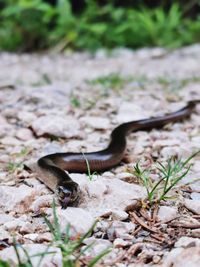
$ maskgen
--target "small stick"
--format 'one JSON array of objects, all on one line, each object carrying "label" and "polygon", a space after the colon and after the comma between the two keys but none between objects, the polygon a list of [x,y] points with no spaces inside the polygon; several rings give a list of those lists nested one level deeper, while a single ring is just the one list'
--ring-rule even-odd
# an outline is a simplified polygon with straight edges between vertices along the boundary
[{"label": "small stick", "polygon": [[155,229],[151,227],[150,227],[142,220],[133,212],[130,213],[130,214],[134,219],[137,223],[150,232],[157,233],[158,233],[160,232]]},{"label": "small stick", "polygon": [[186,224],[176,223],[170,223],[172,224],[168,224],[172,227],[179,227],[191,229],[196,229],[200,228],[200,224],[188,224],[190,223]]}]

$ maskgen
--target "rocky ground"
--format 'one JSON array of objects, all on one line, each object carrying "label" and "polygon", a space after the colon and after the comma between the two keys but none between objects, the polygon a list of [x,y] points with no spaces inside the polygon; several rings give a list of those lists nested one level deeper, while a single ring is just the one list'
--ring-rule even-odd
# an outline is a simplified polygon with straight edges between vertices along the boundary
[{"label": "rocky ground", "polygon": [[[102,50],[94,55],[85,53],[66,55],[33,55],[0,54],[0,166],[0,259],[9,261],[11,266],[15,266],[19,261],[14,250],[13,244],[20,243],[19,252],[22,261],[27,259],[24,250],[30,255],[47,251],[52,253],[43,258],[40,266],[62,266],[63,256],[58,245],[54,243],[48,227],[44,220],[44,214],[53,222],[52,202],[55,196],[47,187],[38,180],[38,174],[28,171],[23,165],[29,166],[43,155],[56,152],[67,151],[78,152],[97,151],[107,146],[111,130],[120,123],[161,115],[177,110],[185,105],[188,100],[200,99],[200,45],[196,45],[171,52],[161,49],[143,49],[135,52],[123,49],[107,54]],[[90,260],[107,248],[111,248],[111,252],[102,259],[98,266],[188,266],[200,266],[200,156],[198,155],[193,159],[191,169],[170,193],[173,198],[150,207],[146,200],[146,190],[134,172],[134,166],[139,161],[142,168],[153,169],[148,175],[153,182],[160,178],[157,162],[162,162],[165,166],[169,157],[187,158],[200,149],[200,104],[189,119],[174,124],[170,124],[162,129],[154,129],[149,132],[134,132],[128,138],[127,153],[121,165],[103,173],[89,175],[72,173],[71,177],[80,185],[83,197],[78,207],[70,207],[64,211],[57,205],[56,210],[60,225],[61,232],[65,232],[67,225],[70,224],[70,238],[74,239],[88,231],[98,218],[98,221],[91,236],[84,239],[82,249],[91,244],[90,248],[82,255],[79,261],[80,266],[86,266]],[[34,267],[40,260],[42,255],[31,258]]]}]

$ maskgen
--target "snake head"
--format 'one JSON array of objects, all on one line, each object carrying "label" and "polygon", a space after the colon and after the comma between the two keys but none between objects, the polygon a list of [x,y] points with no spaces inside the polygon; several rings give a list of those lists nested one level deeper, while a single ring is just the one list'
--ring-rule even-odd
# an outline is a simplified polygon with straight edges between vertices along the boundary
[{"label": "snake head", "polygon": [[79,196],[79,187],[77,183],[73,182],[73,184],[70,180],[70,182],[63,183],[59,185],[58,184],[57,191],[57,195],[60,203],[63,209],[66,209],[69,205],[72,206],[77,200]]}]

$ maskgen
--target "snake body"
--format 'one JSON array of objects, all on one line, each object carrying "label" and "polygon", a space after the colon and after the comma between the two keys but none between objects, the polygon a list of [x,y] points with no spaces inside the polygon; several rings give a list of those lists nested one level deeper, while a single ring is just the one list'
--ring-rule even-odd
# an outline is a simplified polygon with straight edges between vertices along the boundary
[{"label": "snake body", "polygon": [[71,172],[76,172],[83,173],[88,171],[87,161],[91,172],[98,171],[104,171],[120,163],[124,155],[126,148],[126,137],[130,132],[134,132],[140,130],[148,130],[162,127],[167,124],[182,120],[190,116],[196,104],[200,102],[200,100],[195,100],[193,101],[189,101],[185,107],[175,112],[166,115],[124,123],[116,127],[111,134],[110,142],[106,148],[96,152],[84,153],[58,153],[50,154],[40,158],[37,163],[41,174],[46,177],[45,184],[56,193],[63,209],[68,207],[66,206],[76,203],[79,197],[80,190],[78,184],[72,180],[68,174],[64,170]]}]

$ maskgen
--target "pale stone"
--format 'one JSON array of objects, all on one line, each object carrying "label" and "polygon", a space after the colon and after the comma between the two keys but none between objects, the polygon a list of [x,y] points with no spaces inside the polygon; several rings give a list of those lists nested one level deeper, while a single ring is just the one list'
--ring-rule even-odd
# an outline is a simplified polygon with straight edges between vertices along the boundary
[{"label": "pale stone", "polygon": [[4,226],[5,230],[12,231],[16,231],[16,230],[21,233],[29,233],[33,231],[34,230],[34,226],[29,222],[27,222],[19,218],[14,220],[13,220],[5,223]]},{"label": "pale stone", "polygon": [[116,211],[116,206],[118,211],[126,211],[131,210],[137,205],[138,201],[146,196],[146,193],[145,189],[138,185],[134,184],[127,183],[115,178],[111,179],[107,179],[99,176],[96,180],[89,181],[85,174],[71,174],[72,179],[79,184],[84,196],[83,200],[80,203],[80,207],[85,208],[89,211],[96,217],[99,215],[98,210],[102,210],[102,206],[105,210]]},{"label": "pale stone", "polygon": [[200,193],[194,192],[192,192],[191,195],[192,200],[200,201]]},{"label": "pale stone", "polygon": [[128,219],[129,216],[127,212],[120,210],[116,210],[118,209],[112,211],[112,217],[114,220],[118,220],[122,221]]},{"label": "pale stone", "polygon": [[11,221],[15,219],[14,217],[8,214],[1,213],[0,216],[0,225],[1,225],[7,222]]},{"label": "pale stone", "polygon": [[33,134],[32,134],[31,130],[30,130],[26,128],[21,128],[23,129],[19,129],[16,133],[16,137],[21,140],[23,141],[27,141],[32,139],[33,138]]},{"label": "pale stone", "polygon": [[167,259],[164,259],[163,267],[172,267],[170,266],[177,267],[189,266],[192,267],[199,267],[200,259],[200,247],[191,247],[187,248],[176,248],[169,252],[169,253],[166,258]]},{"label": "pale stone", "polygon": [[0,142],[4,145],[15,146],[22,144],[21,143],[19,140],[13,137],[5,136],[7,137],[2,138]]},{"label": "pale stone", "polygon": [[177,242],[176,242],[174,246],[178,248],[179,247],[185,247],[183,248],[192,247],[196,247],[196,246],[200,247],[200,239],[190,237],[184,236],[183,236],[179,238]]},{"label": "pale stone", "polygon": [[98,116],[85,116],[87,117],[83,117],[79,120],[87,125],[95,129],[109,129],[110,123],[108,119],[106,118],[102,118]]},{"label": "pale stone", "polygon": [[167,139],[165,140],[156,140],[153,144],[154,149],[160,149],[161,147],[172,146],[179,146],[181,143],[181,141],[177,139]]},{"label": "pale stone", "polygon": [[6,240],[7,239],[13,241],[13,238],[9,232],[2,227],[0,227],[0,240]]},{"label": "pale stone", "polygon": [[22,213],[30,209],[30,205],[36,196],[37,193],[39,194],[40,192],[36,192],[35,189],[32,188],[25,185],[22,185],[18,187],[5,186],[1,186],[0,189],[0,202],[3,209],[9,211],[13,210],[16,212],[22,212]]},{"label": "pale stone", "polygon": [[130,245],[130,242],[124,240],[120,238],[116,238],[113,243],[113,246],[116,248],[122,248],[127,246]]},{"label": "pale stone", "polygon": [[117,238],[119,238],[125,240],[132,240],[133,238],[133,236],[129,234],[135,230],[135,224],[131,222],[127,222],[113,221],[108,229],[107,230],[107,234],[110,241],[111,239],[111,241]]},{"label": "pale stone", "polygon": [[187,209],[188,209],[196,214],[199,214],[200,216],[200,201],[198,200],[185,199],[184,202],[185,205]]},{"label": "pale stone", "polygon": [[32,126],[38,137],[39,136],[46,134],[52,135],[58,137],[62,137],[69,138],[80,135],[79,134],[79,128],[80,128],[79,124],[73,117],[69,116],[62,117],[54,115],[45,115],[47,116],[42,116],[36,119],[32,124]]},{"label": "pale stone", "polygon": [[48,242],[52,241],[52,237],[51,233],[47,232],[48,233],[42,233],[38,234],[38,233],[25,234],[24,237],[25,238],[34,242],[40,242],[38,243],[44,242]]},{"label": "pale stone", "polygon": [[38,213],[39,213],[42,208],[47,207],[51,207],[55,196],[52,194],[50,195],[46,195],[40,196],[32,203],[30,208],[33,212],[37,214]]},{"label": "pale stone", "polygon": [[165,223],[174,219],[177,217],[177,209],[173,207],[164,206],[160,206],[160,207],[158,211],[157,217],[157,221],[159,221],[163,223]]},{"label": "pale stone", "polygon": [[17,115],[20,120],[28,125],[30,125],[33,121],[37,119],[37,117],[33,112],[25,111],[19,111]]},{"label": "pale stone", "polygon": [[[26,263],[28,259],[24,251],[25,250],[28,254],[31,259],[31,262],[33,267],[37,267],[40,262],[40,266],[56,267],[62,267],[62,256],[61,251],[59,248],[53,247],[48,247],[47,245],[37,244],[28,244],[26,245],[22,245],[22,247],[18,247],[18,252],[22,263]],[[19,263],[18,262],[17,256],[13,247],[10,247],[0,251],[0,258],[5,261],[9,262],[10,266],[15,266]],[[33,258],[33,255],[41,254],[46,252],[47,254],[41,259],[41,255],[35,256]]]},{"label": "pale stone", "polygon": [[[69,225],[70,227],[70,235],[72,236],[76,236],[79,234],[84,234],[90,230],[93,225],[95,221],[95,220],[88,211],[84,210],[85,209],[69,207],[66,209],[65,210],[58,207],[56,210],[59,221],[61,231],[64,233],[66,233],[67,226]],[[53,221],[53,216],[51,216],[50,220]],[[52,214],[52,209],[50,209],[49,210]]]},{"label": "pale stone", "polygon": [[[93,257],[97,256],[104,251],[105,251],[112,247],[112,243],[110,241],[101,239],[97,239],[93,237],[83,240],[85,241],[82,242],[88,246],[91,245],[91,247],[90,247],[85,251],[84,255],[88,256]],[[83,247],[83,251],[84,249],[86,247]]]},{"label": "pale stone", "polygon": [[2,116],[0,114],[0,136],[1,138],[7,136],[7,135],[12,129],[12,128],[10,124],[9,125],[6,119]]},{"label": "pale stone", "polygon": [[120,123],[137,120],[143,119],[149,117],[149,116],[148,112],[143,109],[142,108],[140,105],[129,103],[131,102],[124,102],[120,105],[118,114],[116,118],[117,122]]}]

